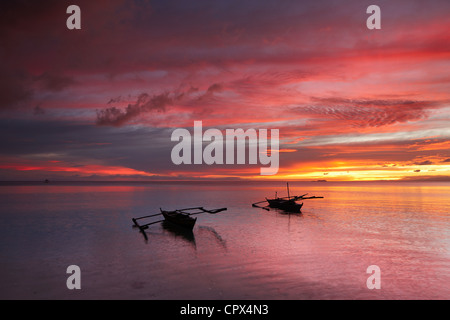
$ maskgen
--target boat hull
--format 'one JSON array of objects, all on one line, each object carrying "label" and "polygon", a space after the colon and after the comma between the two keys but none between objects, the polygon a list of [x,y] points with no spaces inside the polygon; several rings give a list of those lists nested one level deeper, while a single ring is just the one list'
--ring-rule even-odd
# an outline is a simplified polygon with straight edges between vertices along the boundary
[{"label": "boat hull", "polygon": [[303,205],[303,203],[297,203],[293,200],[287,200],[279,198],[271,199],[266,198],[270,208],[276,208],[287,212],[298,213],[300,212]]},{"label": "boat hull", "polygon": [[197,218],[193,218],[191,217],[187,214],[176,211],[161,211],[162,215],[164,216],[165,220],[175,225],[180,226],[189,230],[192,230],[196,222]]},{"label": "boat hull", "polygon": [[278,208],[281,202],[281,199],[270,199],[266,198],[266,200],[268,203],[269,207],[276,208]]},{"label": "boat hull", "polygon": [[282,203],[278,208],[286,212],[296,213],[300,213],[303,205],[303,203],[301,203],[299,204],[292,201],[287,201],[286,203]]}]

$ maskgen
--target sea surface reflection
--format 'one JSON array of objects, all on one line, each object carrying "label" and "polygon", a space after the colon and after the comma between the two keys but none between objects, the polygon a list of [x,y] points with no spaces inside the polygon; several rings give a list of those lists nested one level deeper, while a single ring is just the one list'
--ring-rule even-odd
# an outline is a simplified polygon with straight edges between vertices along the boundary
[{"label": "sea surface reflection", "polygon": [[[450,263],[450,183],[406,183],[395,182],[373,183],[290,183],[292,194],[324,195],[324,199],[305,200],[301,214],[289,214],[252,208],[251,204],[275,193],[283,194],[286,185],[278,182],[256,183],[61,183],[44,184],[32,183],[0,184],[1,211],[0,215],[1,299],[347,299],[449,299]],[[200,214],[192,232],[187,232],[166,223],[151,225],[146,231],[148,241],[132,225],[132,218],[159,212],[159,207],[169,210],[197,206],[212,208],[228,207],[227,211],[214,214]],[[82,290],[73,291],[66,289],[66,268],[71,264],[79,265],[82,273]],[[368,290],[366,268],[377,264],[381,270],[381,290]]]}]

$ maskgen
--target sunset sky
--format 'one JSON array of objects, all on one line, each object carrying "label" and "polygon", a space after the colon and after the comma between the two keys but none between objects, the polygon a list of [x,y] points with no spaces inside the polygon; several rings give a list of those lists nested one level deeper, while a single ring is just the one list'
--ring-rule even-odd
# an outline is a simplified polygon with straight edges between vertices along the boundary
[{"label": "sunset sky", "polygon": [[[450,180],[450,0],[417,1],[366,1],[362,0],[322,1],[149,1],[143,0],[79,1],[24,1],[2,1],[0,5],[0,180],[181,180],[198,179],[361,180],[386,180],[415,179]],[[260,165],[174,165],[170,155],[175,143],[170,140],[172,131],[177,128],[192,129],[195,120],[202,120],[204,128],[255,128],[280,129],[280,168],[277,176],[259,176]],[[381,9],[381,30],[370,30],[366,27],[367,7],[376,3]],[[66,7],[76,3],[81,9],[81,30],[68,30]]]}]

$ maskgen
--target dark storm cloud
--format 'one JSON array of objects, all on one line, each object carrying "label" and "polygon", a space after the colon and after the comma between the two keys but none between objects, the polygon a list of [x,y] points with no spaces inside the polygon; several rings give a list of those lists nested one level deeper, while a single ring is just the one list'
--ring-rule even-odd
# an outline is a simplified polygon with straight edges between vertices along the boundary
[{"label": "dark storm cloud", "polygon": [[[97,110],[96,124],[102,126],[112,126],[119,127],[131,122],[141,115],[154,112],[165,113],[169,107],[179,104],[190,105],[197,109],[209,103],[214,96],[214,94],[223,90],[223,85],[215,83],[207,87],[206,91],[200,92],[198,88],[190,87],[184,90],[177,89],[172,92],[166,92],[159,94],[150,95],[146,93],[141,93],[137,98],[136,102],[129,104],[125,107],[118,107],[114,106],[105,109]],[[117,97],[109,100],[107,104],[119,104],[123,101],[122,97]]]},{"label": "dark storm cloud", "polygon": [[293,61],[301,57],[309,59],[315,55],[317,51],[299,53],[294,47],[284,46],[281,52],[274,46],[277,42],[300,43],[306,34],[301,30],[313,23],[318,25],[352,15],[341,8],[336,18],[329,7],[340,7],[331,2],[322,7],[306,2],[251,1],[247,2],[233,1],[214,2],[210,1],[148,1],[114,0],[105,2],[77,0],[82,12],[82,30],[72,31],[66,29],[66,8],[73,2],[65,1],[3,1],[0,5],[0,35],[2,39],[1,61],[7,61],[8,68],[0,73],[1,97],[0,106],[12,105],[28,97],[33,91],[31,79],[41,79],[47,89],[60,90],[73,84],[72,77],[74,73],[107,73],[112,75],[124,72],[157,69],[187,69],[206,64],[225,66],[240,61]]},{"label": "dark storm cloud", "polygon": [[173,103],[181,98],[180,96],[171,97],[168,92],[159,95],[149,96],[146,92],[139,95],[136,103],[128,105],[124,110],[116,107],[112,107],[102,110],[97,110],[97,119],[96,121],[97,125],[103,125],[120,126],[137,117],[143,113],[147,113],[152,111],[163,112],[166,110],[166,106],[172,105]]},{"label": "dark storm cloud", "polygon": [[[44,90],[60,91],[75,84],[74,75],[95,74],[99,73],[112,75],[143,70],[196,70],[201,66],[209,65],[227,68],[231,65],[242,63],[263,64],[288,64],[315,63],[320,58],[332,60],[359,54],[370,55],[374,45],[379,49],[377,42],[371,44],[361,38],[367,31],[363,23],[368,1],[345,2],[324,1],[319,4],[312,1],[299,2],[259,1],[150,1],[112,0],[107,2],[79,0],[77,4],[82,10],[82,30],[72,31],[66,29],[66,7],[73,3],[69,1],[22,1],[3,1],[0,5],[0,35],[2,40],[1,61],[8,61],[7,68],[0,73],[0,109],[15,105],[32,98],[38,78]],[[403,26],[407,21],[407,17],[395,15],[401,9],[409,13],[426,7],[428,15],[437,15],[448,2],[442,1],[431,7],[424,2],[411,3],[405,1],[405,6],[385,3],[386,9],[383,14],[387,21],[393,20]],[[415,52],[422,49],[407,39],[400,38],[395,41],[396,46]],[[441,37],[432,39],[427,50],[435,48],[435,43],[440,43],[442,53],[448,48],[448,41]],[[106,117],[118,116],[117,110],[111,110]],[[275,76],[268,80],[275,84],[278,80]],[[357,33],[352,37],[345,36],[351,31]],[[386,48],[394,43],[388,42]],[[325,32],[329,28],[334,32]]]},{"label": "dark storm cloud", "polygon": [[0,136],[4,137],[0,141],[0,157],[6,159],[24,159],[35,160],[42,159],[62,161],[76,166],[82,163],[103,163],[146,171],[166,171],[171,167],[166,159],[170,159],[171,146],[166,143],[170,140],[171,130],[163,129],[137,128],[115,128],[94,126],[90,124],[77,123],[66,121],[45,121],[11,120],[0,120]]}]

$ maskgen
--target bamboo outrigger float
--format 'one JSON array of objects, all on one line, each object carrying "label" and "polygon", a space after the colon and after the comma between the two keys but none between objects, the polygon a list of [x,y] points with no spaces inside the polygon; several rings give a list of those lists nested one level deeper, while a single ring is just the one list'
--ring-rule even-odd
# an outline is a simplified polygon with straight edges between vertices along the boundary
[{"label": "bamboo outrigger float", "polygon": [[[144,236],[145,239],[148,240],[145,230],[151,225],[165,221],[166,221],[176,226],[181,227],[191,232],[196,222],[197,218],[193,218],[190,216],[202,213],[207,213],[214,214],[223,211],[227,210],[227,208],[223,208],[215,209],[208,210],[202,207],[194,207],[192,208],[187,208],[170,211],[163,210],[160,208],[160,213],[144,216],[136,218],[132,218],[135,227],[138,227],[140,231]],[[139,224],[137,220],[159,216],[160,214],[165,218],[163,219],[143,224]]]},{"label": "bamboo outrigger float", "polygon": [[[286,212],[293,213],[300,213],[303,206],[303,202],[298,204],[296,201],[309,199],[324,198],[320,196],[319,197],[315,196],[306,197],[307,193],[300,196],[290,196],[289,188],[289,184],[287,182],[287,187],[288,197],[278,197],[276,192],[275,198],[270,199],[266,197],[265,200],[258,202],[252,204],[252,206],[266,210],[270,210],[270,208],[274,208],[282,210]],[[267,206],[259,206],[260,203],[264,203],[267,202]]]}]

